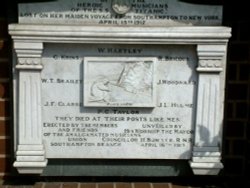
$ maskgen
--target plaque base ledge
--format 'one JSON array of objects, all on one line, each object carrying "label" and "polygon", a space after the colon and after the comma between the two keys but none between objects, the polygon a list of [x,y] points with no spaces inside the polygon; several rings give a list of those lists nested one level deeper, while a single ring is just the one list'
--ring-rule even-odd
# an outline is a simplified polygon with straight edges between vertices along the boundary
[{"label": "plaque base ledge", "polygon": [[14,162],[13,166],[17,168],[17,169],[20,174],[42,174],[45,167],[47,166],[48,160],[47,160],[40,162],[41,161],[37,162],[25,162],[21,161],[23,162],[18,161]]},{"label": "plaque base ledge", "polygon": [[218,175],[221,169],[223,169],[223,164],[220,162],[216,163],[210,162],[211,163],[207,162],[203,162],[203,163],[192,162],[190,160],[189,164],[190,162],[190,167],[191,167],[194,174],[197,175]]}]

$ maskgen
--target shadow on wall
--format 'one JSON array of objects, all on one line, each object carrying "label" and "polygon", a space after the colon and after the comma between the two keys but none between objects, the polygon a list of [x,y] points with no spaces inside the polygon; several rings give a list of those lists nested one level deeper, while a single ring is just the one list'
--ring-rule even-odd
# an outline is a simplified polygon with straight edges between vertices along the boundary
[{"label": "shadow on wall", "polygon": [[202,125],[198,125],[199,133],[201,141],[201,146],[209,146],[220,147],[220,137],[219,135],[215,136],[211,139],[210,131],[204,126]]}]

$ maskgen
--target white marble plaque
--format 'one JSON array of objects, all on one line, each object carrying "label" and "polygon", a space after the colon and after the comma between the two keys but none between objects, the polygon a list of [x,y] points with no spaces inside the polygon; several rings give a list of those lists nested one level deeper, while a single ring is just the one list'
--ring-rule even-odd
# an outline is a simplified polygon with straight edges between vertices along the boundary
[{"label": "white marble plaque", "polygon": [[192,4],[183,1],[175,0],[97,0],[60,0],[56,1],[36,3],[23,3],[19,4],[19,23],[53,24],[81,25],[88,26],[86,25],[103,26],[190,26],[194,25],[207,26],[221,25],[222,21],[222,6]]},{"label": "white marble plaque", "polygon": [[146,58],[138,57],[134,58],[128,57],[85,57],[84,60],[84,106],[88,107],[92,106],[99,107],[156,107],[156,93],[155,88],[156,82],[154,69],[155,71],[156,58]]},{"label": "white marble plaque", "polygon": [[[46,156],[49,158],[100,158],[137,159],[188,159],[191,155],[191,146],[193,142],[196,91],[197,87],[197,75],[195,69],[197,65],[197,60],[195,50],[195,46],[173,46],[169,45],[165,46],[155,45],[113,45],[109,44],[105,45],[75,45],[66,44],[64,45],[46,44],[42,60],[44,67],[42,73],[42,117],[43,137],[46,149]],[[157,100],[154,108],[134,107],[111,107],[104,103],[107,106],[102,106],[102,103],[93,103],[97,106],[86,106],[84,101],[90,99],[91,87],[96,78],[102,73],[111,82],[116,81],[125,65],[130,61],[136,68],[138,59],[147,65],[140,67],[149,71],[154,71],[157,76],[154,88]],[[124,94],[125,88],[118,88],[123,91],[119,94],[122,99],[127,98]],[[140,96],[134,96],[136,102],[141,101]],[[90,86],[83,86],[86,78]],[[157,59],[157,66],[154,66],[155,59]],[[153,83],[152,79],[148,79],[149,83]],[[119,105],[123,103],[117,99]],[[72,49],[74,46],[74,50],[70,51],[67,49]],[[92,103],[88,100],[87,105]]]},{"label": "white marble plaque", "polygon": [[[49,158],[90,159],[187,159],[195,174],[217,174],[224,165],[220,162],[221,154],[221,141],[223,118],[223,108],[227,42],[230,35],[230,28],[220,27],[104,27],[69,26],[65,25],[11,24],[9,28],[17,58],[14,62],[14,85],[15,111],[14,122],[17,132],[16,160],[14,165],[20,173],[30,174],[34,173],[41,174],[47,163]],[[112,7],[116,15],[127,15],[133,7],[113,0]],[[134,106],[124,105],[124,99]],[[96,87],[101,80],[104,87]],[[146,107],[152,100],[154,105]],[[103,102],[91,100],[99,98]]]}]

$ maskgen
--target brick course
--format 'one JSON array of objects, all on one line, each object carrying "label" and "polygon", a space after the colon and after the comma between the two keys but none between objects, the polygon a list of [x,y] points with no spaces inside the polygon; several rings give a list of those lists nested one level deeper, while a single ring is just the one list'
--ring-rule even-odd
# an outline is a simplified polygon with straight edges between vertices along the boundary
[{"label": "brick course", "polygon": [[10,73],[9,50],[9,41],[7,29],[7,18],[5,14],[4,15],[5,11],[4,6],[1,6],[0,11],[1,12],[0,19],[0,179],[10,174],[11,166],[12,166],[11,157],[11,147],[12,149],[11,140],[11,126],[12,126],[10,122],[10,90]]},{"label": "brick course", "polygon": [[10,120],[0,120],[0,137],[3,136],[9,136],[7,137],[11,136],[11,126],[10,128],[11,124],[10,126]]},{"label": "brick course", "polygon": [[[225,176],[246,176],[249,171],[250,155],[248,154],[250,138],[249,130],[250,102],[249,104],[250,96],[250,46],[249,41],[250,37],[249,28],[250,23],[249,16],[249,11],[244,11],[245,7],[244,3],[239,3],[235,5],[227,1],[224,7],[224,25],[232,27],[233,37],[230,39],[229,46],[228,65],[225,106],[224,137],[224,156],[223,154],[225,170],[223,171]],[[240,13],[234,14],[237,9],[240,9]]]}]

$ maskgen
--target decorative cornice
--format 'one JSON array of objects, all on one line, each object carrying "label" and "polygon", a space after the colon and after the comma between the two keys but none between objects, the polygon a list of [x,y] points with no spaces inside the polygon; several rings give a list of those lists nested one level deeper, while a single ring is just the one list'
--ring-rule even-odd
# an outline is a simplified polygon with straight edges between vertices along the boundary
[{"label": "decorative cornice", "polygon": [[18,60],[18,64],[23,65],[38,65],[40,63],[40,59],[36,58],[19,58]]},{"label": "decorative cornice", "polygon": [[226,51],[226,47],[228,47],[224,44],[225,45],[212,44],[214,45],[198,45],[197,47],[197,51],[199,63],[197,70],[199,72],[219,72],[223,71],[222,62],[223,58],[225,57]]},{"label": "decorative cornice", "polygon": [[41,58],[18,58],[18,64],[16,65],[16,69],[35,69],[40,70],[44,67],[41,64]]},{"label": "decorative cornice", "polygon": [[37,69],[39,70],[43,68],[41,64],[41,60],[43,48],[43,43],[41,42],[20,42],[15,41],[14,44],[14,48],[16,52],[18,60],[17,58],[18,65],[17,63],[16,68],[18,69]]},{"label": "decorative cornice", "polygon": [[31,41],[38,42],[61,43],[108,43],[131,44],[194,44],[192,45],[201,44],[222,44],[227,43],[228,39],[231,35],[231,29],[226,27],[113,27],[113,28],[101,26],[97,27],[75,26],[70,26],[60,25],[56,26],[50,25],[39,25],[17,24],[10,24],[9,27],[9,32],[12,37],[15,41]]}]

